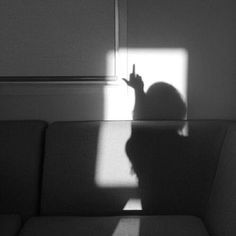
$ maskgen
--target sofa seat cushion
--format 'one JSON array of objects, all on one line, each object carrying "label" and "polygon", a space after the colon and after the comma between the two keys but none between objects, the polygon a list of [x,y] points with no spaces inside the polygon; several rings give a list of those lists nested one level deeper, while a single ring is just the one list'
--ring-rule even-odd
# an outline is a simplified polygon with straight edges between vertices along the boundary
[{"label": "sofa seat cushion", "polygon": [[20,229],[21,225],[21,220],[20,216],[16,215],[0,215],[0,235],[3,236],[16,236]]},{"label": "sofa seat cushion", "polygon": [[120,217],[116,216],[106,217],[58,217],[60,216],[52,217],[34,217],[27,221],[21,232],[20,236],[51,236],[55,235],[60,236],[88,236],[93,235],[100,236],[145,236],[143,235],[156,236],[209,236],[200,218],[189,216],[167,216],[130,216]]}]

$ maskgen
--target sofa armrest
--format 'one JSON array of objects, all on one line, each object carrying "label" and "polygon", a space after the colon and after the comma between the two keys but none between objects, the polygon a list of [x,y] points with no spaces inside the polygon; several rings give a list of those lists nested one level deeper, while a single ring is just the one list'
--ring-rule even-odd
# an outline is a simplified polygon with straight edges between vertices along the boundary
[{"label": "sofa armrest", "polygon": [[211,193],[209,199],[206,212],[205,221],[207,227],[210,233],[215,236],[231,236],[236,235],[236,177],[236,125],[234,124],[229,127],[224,143],[220,157]]}]

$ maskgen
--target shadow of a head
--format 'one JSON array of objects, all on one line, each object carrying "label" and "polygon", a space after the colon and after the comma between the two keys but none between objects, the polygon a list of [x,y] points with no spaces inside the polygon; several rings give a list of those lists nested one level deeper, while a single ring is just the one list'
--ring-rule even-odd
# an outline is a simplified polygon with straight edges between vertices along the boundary
[{"label": "shadow of a head", "polygon": [[141,113],[139,114],[141,119],[156,120],[181,120],[185,118],[186,112],[186,106],[181,96],[177,90],[176,88],[175,88],[171,85],[167,83],[162,82],[158,82],[158,83],[153,84],[148,90],[145,95],[145,97],[142,106]]}]

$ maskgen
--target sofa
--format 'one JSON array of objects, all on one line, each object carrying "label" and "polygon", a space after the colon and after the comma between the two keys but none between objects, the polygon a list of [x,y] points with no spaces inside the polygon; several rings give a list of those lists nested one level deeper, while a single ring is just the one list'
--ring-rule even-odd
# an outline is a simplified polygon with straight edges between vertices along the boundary
[{"label": "sofa", "polygon": [[[149,235],[162,236],[236,236],[236,123],[229,121],[197,120],[199,121],[104,121],[56,122],[49,124],[43,121],[0,121],[0,236],[40,236],[55,235],[62,236],[93,235],[116,236],[124,235],[139,236]],[[133,199],[140,204],[126,206]]]}]

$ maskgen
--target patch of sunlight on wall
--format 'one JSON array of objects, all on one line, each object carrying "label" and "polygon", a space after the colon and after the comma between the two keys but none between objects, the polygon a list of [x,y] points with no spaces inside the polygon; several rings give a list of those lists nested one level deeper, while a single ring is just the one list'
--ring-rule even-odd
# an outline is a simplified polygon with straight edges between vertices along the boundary
[{"label": "patch of sunlight on wall", "polygon": [[186,50],[182,48],[171,49],[167,49],[163,48],[164,49],[128,49],[128,71],[132,71],[133,64],[137,65],[136,66],[136,73],[142,76],[144,83],[144,87],[145,93],[151,85],[155,83],[160,81],[168,83],[175,87],[179,92],[182,96],[185,102],[187,102],[187,74],[188,58],[188,54]]},{"label": "patch of sunlight on wall", "polygon": [[[104,120],[132,120],[132,112],[134,105],[134,92],[129,88],[127,86],[122,80],[123,77],[127,77],[127,50],[119,50],[116,54],[116,74],[117,80],[104,86]],[[112,71],[112,66],[110,62],[114,56],[113,52],[107,53],[107,74]]]},{"label": "patch of sunlight on wall", "polygon": [[121,218],[117,225],[117,226],[112,235],[113,236],[139,236],[140,232],[140,218],[138,217],[125,217]]},{"label": "patch of sunlight on wall", "polygon": [[134,95],[133,91],[128,91],[132,89],[128,88],[127,89],[126,83],[125,85],[123,81],[119,84],[115,84],[109,85],[104,86],[104,92],[103,90],[104,98],[104,120],[132,120],[132,112],[134,105]]},{"label": "patch of sunlight on wall", "polygon": [[110,187],[114,188],[119,187],[138,187],[138,181],[136,175],[132,171],[131,164],[127,156],[125,149],[126,143],[129,138],[131,134],[131,122],[113,123],[108,123],[110,122],[101,124],[99,132],[98,141],[97,159],[96,163],[95,180],[96,185],[100,187]]},{"label": "patch of sunlight on wall", "polygon": [[[178,90],[187,106],[187,85],[188,63],[188,53],[186,49],[182,48],[161,48],[163,49],[154,48],[145,49],[139,48],[141,49],[119,49],[116,56],[116,69],[117,81],[111,86],[105,86],[104,91],[104,120],[132,120],[132,114],[135,98],[133,89],[128,87],[122,80],[122,78],[127,78],[132,71],[133,64],[136,64],[136,73],[143,77],[145,93],[151,85],[157,82],[165,82],[170,84]],[[107,71],[111,71],[111,66],[109,67],[112,55],[112,53],[107,53]]]}]

